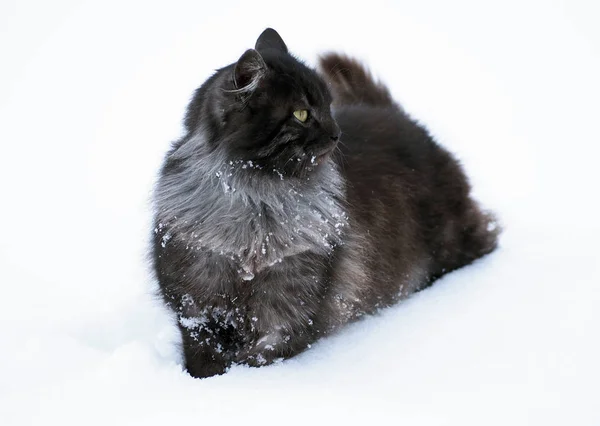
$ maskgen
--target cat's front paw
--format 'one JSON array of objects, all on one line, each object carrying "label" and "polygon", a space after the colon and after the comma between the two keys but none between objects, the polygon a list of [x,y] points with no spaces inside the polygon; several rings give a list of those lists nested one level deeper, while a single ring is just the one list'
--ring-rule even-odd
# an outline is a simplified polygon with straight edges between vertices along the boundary
[{"label": "cat's front paw", "polygon": [[228,368],[226,363],[213,360],[203,359],[205,360],[196,359],[186,362],[186,370],[192,377],[197,378],[205,378],[213,376],[218,375],[224,374]]},{"label": "cat's front paw", "polygon": [[259,339],[251,345],[238,352],[235,358],[235,362],[238,364],[247,365],[255,367],[265,366],[283,358],[283,342],[279,341],[279,337],[278,334],[268,334]]},{"label": "cat's front paw", "polygon": [[236,358],[236,364],[247,365],[253,367],[258,367],[265,366],[271,364],[277,360],[282,358],[272,350],[267,349],[257,350],[256,348],[252,348],[252,349],[241,351]]}]

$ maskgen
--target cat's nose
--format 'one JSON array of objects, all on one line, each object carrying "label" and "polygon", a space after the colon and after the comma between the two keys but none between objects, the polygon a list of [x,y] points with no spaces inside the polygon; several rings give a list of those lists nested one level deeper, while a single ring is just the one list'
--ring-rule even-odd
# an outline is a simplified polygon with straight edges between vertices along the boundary
[{"label": "cat's nose", "polygon": [[330,138],[333,142],[337,142],[339,139],[340,133],[337,133],[337,134],[330,136]]}]

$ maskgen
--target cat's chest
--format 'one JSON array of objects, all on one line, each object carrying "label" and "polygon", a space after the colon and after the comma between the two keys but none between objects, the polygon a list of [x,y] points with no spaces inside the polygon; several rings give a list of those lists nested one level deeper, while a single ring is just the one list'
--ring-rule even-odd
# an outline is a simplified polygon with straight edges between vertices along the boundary
[{"label": "cat's chest", "polygon": [[344,234],[348,226],[348,219],[340,201],[342,195],[337,186],[329,182],[302,190],[291,186],[279,188],[272,193],[266,193],[257,198],[246,197],[242,191],[217,192],[213,188],[205,190],[200,198],[189,197],[181,209],[168,209],[159,213],[157,231],[162,237],[161,246],[169,245],[170,239],[189,250],[208,252],[234,263],[243,278],[250,279],[258,273],[288,258],[306,252],[329,256],[336,247],[343,243]]},{"label": "cat's chest", "polygon": [[253,206],[232,204],[231,208],[194,222],[192,226],[181,226],[190,224],[172,224],[175,230],[176,238],[188,248],[210,253],[225,260],[234,266],[242,279],[251,280],[260,272],[281,263],[285,259],[306,252],[311,252],[327,256],[343,241],[343,234],[347,226],[347,216],[339,206],[328,197],[324,196],[318,199],[309,201],[293,199],[280,204],[275,208],[262,204]]},{"label": "cat's chest", "polygon": [[330,254],[341,241],[342,231],[347,224],[341,212],[316,207],[311,204],[303,204],[299,203],[285,210],[277,210],[266,208],[248,210],[243,217],[247,219],[231,225],[226,234],[233,236],[229,241],[224,243],[227,247],[224,254],[232,257],[239,266],[242,278],[249,280],[262,271],[280,263],[286,259],[307,252],[312,252],[324,255]]}]

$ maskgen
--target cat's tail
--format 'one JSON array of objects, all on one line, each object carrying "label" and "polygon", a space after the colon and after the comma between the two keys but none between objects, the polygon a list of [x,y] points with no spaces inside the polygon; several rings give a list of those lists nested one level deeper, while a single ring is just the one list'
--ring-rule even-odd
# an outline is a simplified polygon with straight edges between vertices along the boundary
[{"label": "cat's tail", "polygon": [[394,102],[387,88],[381,83],[375,80],[369,71],[359,62],[355,59],[338,53],[327,53],[319,58],[319,71],[329,85],[334,99],[333,104],[337,106],[357,104],[364,104],[382,107],[393,106]]}]

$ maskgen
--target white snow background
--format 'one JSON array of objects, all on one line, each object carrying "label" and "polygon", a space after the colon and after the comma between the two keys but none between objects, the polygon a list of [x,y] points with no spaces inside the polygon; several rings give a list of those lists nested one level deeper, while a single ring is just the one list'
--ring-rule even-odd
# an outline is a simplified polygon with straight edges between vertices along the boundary
[{"label": "white snow background", "polygon": [[[600,234],[600,129],[600,17],[598,1],[485,1],[330,2],[146,1],[2,0],[0,12],[0,425],[370,424],[429,425],[600,425],[600,251],[596,245]],[[472,180],[476,197],[500,215],[505,228],[499,251],[450,275],[405,302],[357,323],[293,359],[265,368],[234,367],[227,375],[195,380],[182,371],[176,326],[153,294],[155,286],[146,257],[150,226],[149,195],[165,150],[180,134],[184,108],[193,91],[217,68],[236,60],[268,25],[278,30],[293,53],[314,65],[318,53],[337,48],[365,60],[411,114],[426,124],[440,142],[458,155]]]}]

